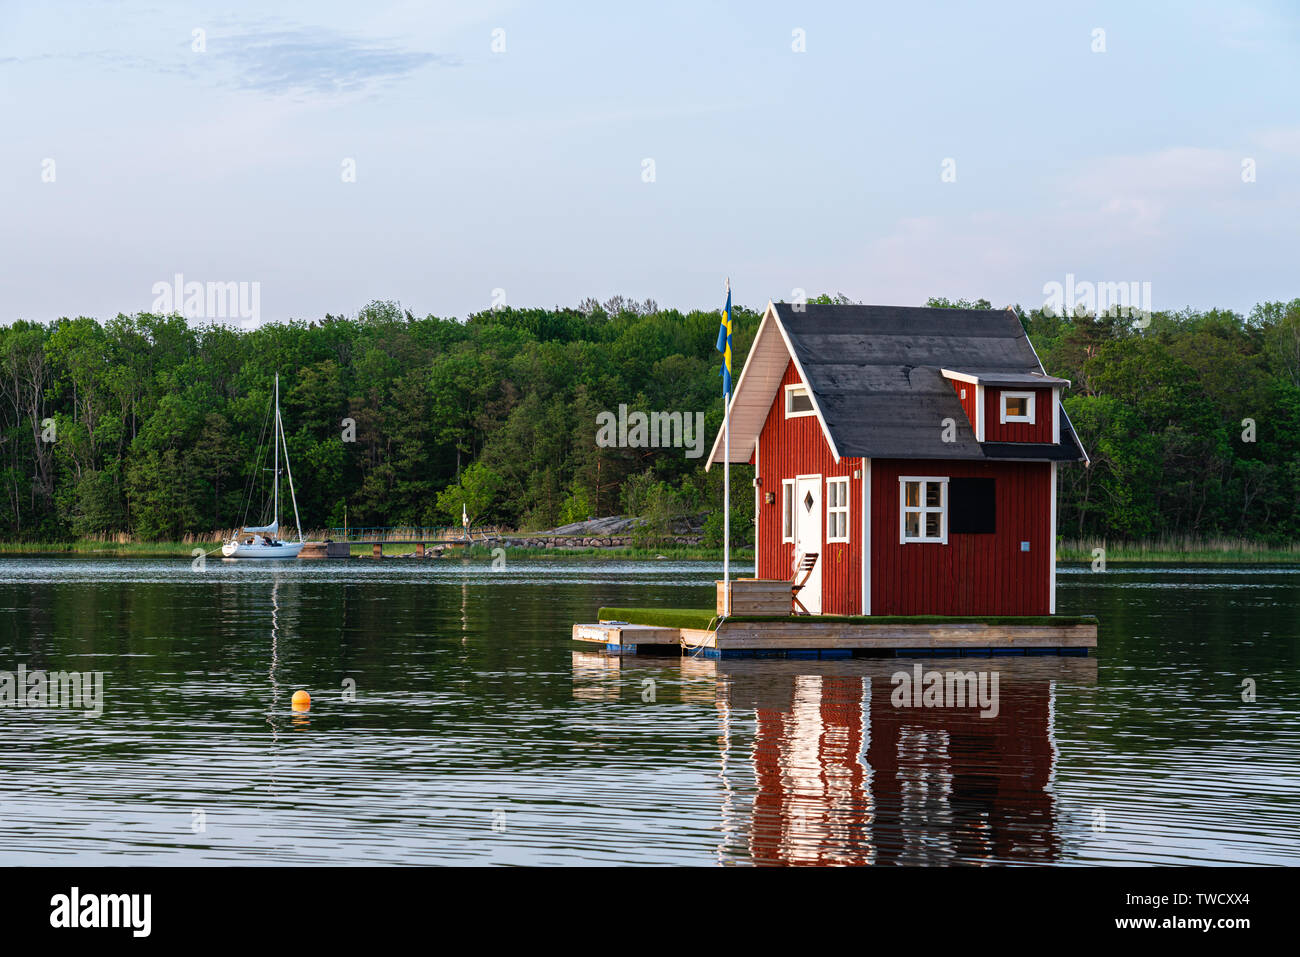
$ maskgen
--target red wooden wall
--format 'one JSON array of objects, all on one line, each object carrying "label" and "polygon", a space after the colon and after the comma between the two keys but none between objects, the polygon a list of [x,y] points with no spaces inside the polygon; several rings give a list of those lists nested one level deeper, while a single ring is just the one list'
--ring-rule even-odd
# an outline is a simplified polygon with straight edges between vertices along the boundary
[{"label": "red wooden wall", "polygon": [[[1042,864],[1061,857],[1059,814],[1049,787],[1055,756],[1051,735],[1052,688],[1047,680],[1016,681],[1005,669],[1000,673],[997,717],[982,717],[979,709],[895,707],[892,700],[896,685],[891,677],[872,677],[866,760],[873,772],[870,779],[874,854],[872,864],[947,864],[962,858]],[[925,749],[922,764],[915,759],[917,743],[926,732],[946,741],[947,749]],[[927,778],[944,782],[927,804],[919,804],[914,795]],[[925,834],[943,820],[945,841],[925,841]],[[981,671],[980,665],[968,661],[960,670]]]},{"label": "red wooden wall", "polygon": [[[782,481],[801,475],[818,474],[822,476],[823,540],[826,534],[826,506],[825,478],[846,476],[850,478],[849,542],[824,544],[820,561],[822,565],[822,613],[847,615],[862,613],[861,578],[861,524],[862,480],[852,478],[853,470],[862,468],[862,460],[846,458],[836,464],[815,415],[784,418],[784,386],[800,382],[795,366],[790,362],[760,434],[757,475],[761,478],[758,528],[757,577],[769,579],[790,579],[792,572],[793,544],[782,541]],[[773,492],[775,502],[766,505],[762,493]]]},{"label": "red wooden wall", "polygon": [[[968,418],[972,433],[977,432],[977,416],[976,418],[978,388],[975,384],[949,379]],[[966,393],[966,397],[962,398],[963,389]]]},{"label": "red wooden wall", "polygon": [[1001,388],[985,387],[985,441],[996,442],[1051,443],[1053,435],[1053,418],[1054,412],[1052,388],[1023,389],[1008,389],[1007,391],[1032,391],[1035,396],[1035,420],[1033,424],[1018,422],[1001,423]]},{"label": "red wooden wall", "polygon": [[[802,679],[800,689],[790,688],[789,703],[779,710],[768,706],[755,708],[756,726],[752,753],[756,788],[752,806],[749,846],[755,865],[797,864],[822,865],[870,863],[870,845],[867,840],[872,819],[866,765],[859,759],[864,747],[863,677],[826,676]],[[772,676],[772,682],[796,683],[794,676]],[[856,841],[845,842],[845,834],[855,835]],[[815,720],[810,706],[817,705]]]},{"label": "red wooden wall", "polygon": [[[1049,613],[1052,542],[1050,538],[1051,481],[1050,463],[901,460],[876,459],[871,461],[871,611],[873,615],[937,614],[942,615],[1045,615]],[[995,478],[996,533],[990,534],[949,534],[948,543],[899,543],[900,503],[899,477],[903,475]],[[1030,552],[1020,552],[1020,541],[1030,541]]]},{"label": "red wooden wall", "polygon": [[[949,864],[962,859],[1046,863],[1061,859],[1059,812],[1050,785],[1056,755],[1051,736],[1052,690],[1048,680],[1018,679],[1003,666],[999,678],[997,716],[983,716],[979,708],[894,706],[894,676],[857,677],[765,676],[766,688],[779,687],[786,700],[778,703],[771,692],[751,703],[732,691],[732,707],[754,708],[755,726],[751,756],[756,790],[748,819],[740,821],[754,865]],[[990,666],[968,661],[961,671],[988,671]],[[864,683],[869,683],[869,712],[863,709]],[[912,663],[900,663],[898,670],[913,675]],[[946,742],[946,747],[925,747],[926,740]],[[943,784],[923,792],[926,783]]]}]

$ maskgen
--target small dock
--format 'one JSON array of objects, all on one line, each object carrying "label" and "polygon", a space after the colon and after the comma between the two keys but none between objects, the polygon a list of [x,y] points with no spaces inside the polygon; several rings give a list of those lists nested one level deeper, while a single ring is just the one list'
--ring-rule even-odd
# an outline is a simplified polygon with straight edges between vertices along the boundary
[{"label": "small dock", "polygon": [[[386,543],[379,541],[355,542],[341,541],[343,542],[327,541],[325,542],[305,542],[299,554],[299,559],[324,559],[351,558],[353,544],[370,545],[372,558],[384,558],[383,548]],[[403,557],[412,557],[422,559],[428,557],[440,558],[446,550],[453,548],[457,543],[402,542],[397,544],[414,544],[414,551],[403,553]]]},{"label": "small dock", "polygon": [[721,618],[703,610],[601,608],[598,623],[573,625],[573,640],[603,646],[605,651],[616,654],[688,655],[711,658],[794,658],[825,659],[887,656],[969,656],[1042,655],[1087,656],[1097,645],[1098,621],[1090,616],[991,617],[983,618],[798,616]]},{"label": "small dock", "polygon": [[305,559],[334,559],[352,557],[352,546],[369,546],[371,558],[384,558],[384,546],[411,546],[414,550],[402,553],[403,557],[424,558],[441,558],[445,553],[458,551],[475,544],[490,544],[499,540],[500,530],[493,527],[479,527],[467,529],[462,526],[421,527],[417,526],[385,526],[381,527],[351,527],[324,529],[329,534],[324,541],[306,542],[298,557]]},{"label": "small dock", "polygon": [[350,548],[347,543],[331,541],[327,542],[305,542],[297,557],[304,559],[347,558],[350,554]]},{"label": "small dock", "polygon": [[608,650],[616,650],[626,654],[650,651],[669,651],[679,654],[682,647],[681,629],[619,622],[603,622],[596,624],[577,624],[573,626],[573,640],[605,645]]}]

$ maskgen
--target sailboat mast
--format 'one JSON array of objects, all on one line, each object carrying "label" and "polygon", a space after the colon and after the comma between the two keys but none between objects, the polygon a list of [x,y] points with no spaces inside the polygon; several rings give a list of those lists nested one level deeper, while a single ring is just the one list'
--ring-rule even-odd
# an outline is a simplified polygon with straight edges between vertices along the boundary
[{"label": "sailboat mast", "polygon": [[277,411],[277,419],[280,423],[280,438],[282,442],[289,488],[294,511],[295,525],[298,534],[299,542],[303,541],[302,528],[297,506],[287,441],[282,422]]},{"label": "sailboat mast", "polygon": [[277,372],[275,376],[275,417],[273,437],[273,442],[275,446],[275,452],[273,478],[274,486],[274,516],[273,521],[276,528],[276,534],[278,538],[278,503],[279,481],[279,468],[278,464],[279,454],[279,430],[280,426],[279,413],[279,381]]}]

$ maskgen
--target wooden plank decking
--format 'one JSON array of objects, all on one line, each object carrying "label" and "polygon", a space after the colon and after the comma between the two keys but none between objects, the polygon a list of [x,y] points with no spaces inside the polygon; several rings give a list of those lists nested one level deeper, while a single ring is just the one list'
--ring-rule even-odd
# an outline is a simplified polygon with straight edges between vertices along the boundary
[{"label": "wooden plank decking", "polygon": [[1000,647],[1005,648],[1096,647],[1096,625],[1076,625],[1060,626],[1030,625],[1023,626],[964,623],[942,624],[873,624],[755,622],[751,623],[728,621],[719,628],[717,647],[732,649],[859,649]]},{"label": "wooden plank decking", "polygon": [[574,624],[572,636],[575,641],[593,642],[620,649],[635,651],[637,646],[663,646],[668,647],[681,645],[680,629],[674,628],[618,623],[602,623],[598,624]]},{"label": "wooden plank decking", "polygon": [[299,559],[346,558],[350,556],[350,549],[347,543],[339,542],[305,542],[299,554]]},{"label": "wooden plank decking", "polygon": [[795,621],[764,621],[726,620],[714,630],[641,625],[613,622],[573,625],[573,640],[603,644],[610,650],[633,653],[638,645],[654,646],[662,652],[676,645],[684,652],[742,656],[811,652],[850,655],[855,652],[872,653],[1040,654],[1044,653],[1085,654],[1097,645],[1097,624],[1070,619],[1058,625],[1039,621],[1029,624],[985,623],[975,622],[925,623],[819,621],[814,618]]}]

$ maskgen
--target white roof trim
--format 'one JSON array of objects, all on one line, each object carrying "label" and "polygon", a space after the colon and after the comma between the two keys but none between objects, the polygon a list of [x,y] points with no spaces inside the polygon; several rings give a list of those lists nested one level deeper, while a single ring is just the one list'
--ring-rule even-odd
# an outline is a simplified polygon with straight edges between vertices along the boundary
[{"label": "white roof trim", "polygon": [[[750,374],[761,377],[757,364],[765,358],[764,353],[771,348],[764,337],[771,338],[769,320],[781,334],[786,361],[792,361],[803,385],[807,388],[821,429],[836,462],[842,460],[831,437],[814,391],[810,386],[772,302],[769,302],[742,370],[733,387],[730,410],[732,422],[731,463],[747,463],[753,454],[757,440],[784,377],[786,363],[782,361],[774,376],[769,368],[765,379],[754,379]],[[707,471],[715,464],[723,461],[725,423],[720,428],[705,466]],[[767,386],[767,395],[754,391],[754,399],[750,400],[749,393],[759,386]],[[741,422],[735,421],[739,414]]]},{"label": "white roof trim", "polygon": [[[773,308],[770,301],[761,321],[743,368],[733,387],[729,413],[734,413],[736,405],[752,366],[752,361],[764,341],[763,337],[770,317],[775,320]],[[720,427],[705,466],[707,472],[715,462],[722,462],[726,419]],[[756,443],[756,435],[747,441],[742,435],[739,448],[734,440],[731,449],[731,462],[747,463],[752,453],[737,457],[738,450],[748,452]],[[773,396],[779,386],[779,380],[773,388]]]},{"label": "white roof trim", "polygon": [[[1084,457],[1085,467],[1090,467],[1091,463],[1090,459],[1064,407],[1062,398],[1054,390],[1053,399],[1060,404],[1060,414],[1064,415],[1066,422],[1074,436],[1076,444]],[[1022,331],[1042,372],[1046,375],[1045,369],[1028,333],[1022,327]],[[1007,311],[1020,322],[1019,317],[1013,308],[1008,307]]]},{"label": "white roof trim", "polygon": [[806,386],[823,433],[824,437],[837,464],[842,460],[823,415],[815,391],[811,387],[786,331],[779,320],[773,305],[769,301],[769,306],[788,351],[802,382]]},{"label": "white roof trim", "polygon": [[[988,374],[983,377],[973,373],[962,372],[942,367],[939,372],[946,378],[971,384],[979,384],[998,381],[998,374]],[[1018,387],[1031,388],[1058,388],[1071,386],[1070,380],[1047,376],[1044,371],[1043,377],[1046,381],[1040,383],[1034,382],[1018,383]]]}]

